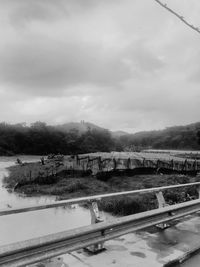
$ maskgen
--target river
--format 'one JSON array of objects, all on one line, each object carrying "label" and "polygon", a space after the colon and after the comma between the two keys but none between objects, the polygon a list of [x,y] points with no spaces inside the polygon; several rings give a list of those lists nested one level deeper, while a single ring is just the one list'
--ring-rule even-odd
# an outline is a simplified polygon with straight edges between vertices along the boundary
[{"label": "river", "polygon": [[[90,214],[89,210],[77,205],[71,207],[62,207],[24,213],[12,215],[2,216],[0,220],[0,245],[3,245],[36,237],[48,234],[66,230],[90,224]],[[6,188],[3,186],[2,181],[3,177],[9,173],[6,168],[14,164],[16,160],[16,157],[0,157],[0,209],[8,209],[12,207],[19,207],[29,205],[46,203],[50,203],[55,201],[55,197],[48,196],[34,197],[29,197],[12,192],[8,192]],[[38,161],[40,157],[34,156],[24,156],[19,158],[23,161],[28,162]]]},{"label": "river", "polygon": [[[63,231],[90,224],[90,213],[88,209],[75,205],[76,206],[63,208],[62,207],[24,213],[12,215],[2,216],[0,219],[0,246],[15,242],[20,241],[53,233]],[[2,180],[5,175],[9,175],[6,168],[15,164],[16,157],[0,157],[0,209],[8,209],[11,207],[18,207],[36,204],[50,203],[55,201],[55,197],[50,196],[30,197],[13,192],[9,192],[3,185]],[[194,267],[199,266],[200,254],[182,264],[179,266],[190,267]],[[31,162],[40,160],[38,156],[24,156],[19,158],[23,160],[21,161]],[[108,220],[112,217],[104,212],[105,219]],[[162,243],[162,239],[158,238],[158,243],[157,250]],[[168,231],[170,231],[169,227]]]}]

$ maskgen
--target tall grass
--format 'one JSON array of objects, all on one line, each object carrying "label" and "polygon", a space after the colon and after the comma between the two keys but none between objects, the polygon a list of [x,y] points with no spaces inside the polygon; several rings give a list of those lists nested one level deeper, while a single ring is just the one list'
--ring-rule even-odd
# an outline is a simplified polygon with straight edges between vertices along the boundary
[{"label": "tall grass", "polygon": [[32,163],[26,163],[22,165],[18,165],[12,166],[8,168],[9,174],[8,176],[4,177],[4,182],[7,186],[8,187],[14,187],[17,183],[19,186],[21,185],[37,183],[40,184],[50,184],[56,182],[56,178],[58,174],[64,170],[64,166],[56,166],[56,163],[51,162],[44,165],[43,165],[39,162],[36,162]]}]

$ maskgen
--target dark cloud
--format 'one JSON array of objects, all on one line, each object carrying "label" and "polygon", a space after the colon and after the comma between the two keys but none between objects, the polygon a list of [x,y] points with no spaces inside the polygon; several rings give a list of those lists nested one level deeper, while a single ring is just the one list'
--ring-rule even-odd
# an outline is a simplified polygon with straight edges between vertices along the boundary
[{"label": "dark cloud", "polygon": [[1,54],[0,71],[0,79],[7,83],[12,84],[19,88],[23,88],[29,91],[34,90],[54,90],[66,88],[70,85],[83,83],[106,84],[115,84],[129,77],[130,73],[129,67],[124,64],[119,54],[112,54],[104,52],[101,47],[96,46],[73,43],[64,43],[46,42],[29,43],[25,43],[7,47]]},{"label": "dark cloud", "polygon": [[155,54],[149,51],[142,45],[132,44],[129,48],[117,51],[112,51],[112,49],[104,49],[101,45],[89,43],[78,42],[59,42],[48,38],[35,41],[26,42],[22,42],[7,46],[5,50],[1,52],[0,73],[0,79],[4,82],[13,85],[18,88],[29,93],[44,95],[51,94],[67,88],[72,85],[91,84],[101,86],[116,86],[126,80],[136,76],[139,72],[140,75],[149,74],[163,67],[163,62],[157,58]]},{"label": "dark cloud", "polygon": [[67,16],[67,11],[66,7],[65,2],[64,0],[56,0],[58,1],[46,0],[41,1],[39,0],[23,0],[17,1],[13,0],[9,0],[2,3],[1,4],[6,11],[7,13],[7,19],[9,19],[11,23],[14,27],[22,27],[26,26],[30,23],[35,21],[46,22],[52,22],[56,20],[62,19],[62,18]]},{"label": "dark cloud", "polygon": [[13,13],[11,17],[11,21],[14,26],[23,26],[34,21],[38,21],[51,22],[55,20],[63,18],[61,17],[68,14],[65,11],[65,9],[59,8],[55,6],[45,5],[40,2],[35,1],[30,4],[27,0],[27,2],[22,5],[22,6],[17,8]]},{"label": "dark cloud", "polygon": [[[7,0],[3,5],[9,12],[10,21],[14,27],[22,26],[26,26],[30,23],[36,21],[44,22],[46,23],[50,23],[56,20],[63,19],[74,14],[78,12],[88,12],[89,10],[102,5],[105,4],[106,0],[99,1],[95,0],[83,0],[85,1],[79,0],[38,0]],[[115,2],[117,1],[111,0],[109,1],[109,5],[110,4]]]}]

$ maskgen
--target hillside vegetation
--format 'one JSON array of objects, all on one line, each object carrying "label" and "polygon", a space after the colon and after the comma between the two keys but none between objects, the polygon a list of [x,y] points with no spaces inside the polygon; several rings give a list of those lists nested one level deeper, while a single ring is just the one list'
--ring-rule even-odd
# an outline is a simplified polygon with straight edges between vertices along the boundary
[{"label": "hillside vegetation", "polygon": [[196,123],[184,126],[176,126],[167,128],[163,130],[153,131],[140,132],[133,134],[125,135],[120,137],[120,141],[123,146],[128,147],[150,148],[157,149],[168,149],[191,150],[200,150],[200,123]]},{"label": "hillside vegetation", "polygon": [[22,124],[11,125],[4,123],[0,123],[0,155],[26,154],[41,155],[46,155],[51,153],[72,154],[92,152],[103,151],[108,152],[115,149],[115,142],[108,130],[100,129],[92,129],[88,128],[88,130],[81,134],[76,129],[72,129],[68,131],[64,131],[54,126],[49,126],[42,122],[37,122],[29,126]]},{"label": "hillside vegetation", "polygon": [[98,152],[99,151],[104,152],[130,150],[149,148],[160,149],[177,149],[200,150],[200,123],[193,124],[185,126],[179,126],[167,128],[159,131],[153,131],[141,132],[134,134],[127,134],[123,132],[123,135],[113,133],[110,131],[102,128],[90,123],[80,122],[82,123],[73,123],[56,126],[49,126],[42,122],[36,122],[28,126],[21,124],[17,124],[13,125],[5,123],[0,123],[0,155],[30,154],[37,155],[45,155],[52,153],[72,154]]}]

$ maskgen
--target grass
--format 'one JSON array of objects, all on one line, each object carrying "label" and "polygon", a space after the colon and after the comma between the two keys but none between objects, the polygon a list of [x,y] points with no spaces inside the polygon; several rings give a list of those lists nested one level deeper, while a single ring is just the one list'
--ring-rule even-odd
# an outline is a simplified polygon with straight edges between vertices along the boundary
[{"label": "grass", "polygon": [[[113,188],[117,188],[117,191],[122,191],[133,190],[171,185],[175,184],[188,183],[197,181],[199,179],[196,177],[190,177],[182,175],[137,175],[133,177],[122,177],[120,180],[119,177],[113,177],[108,181],[108,185],[112,186]],[[103,200],[101,204],[103,210],[110,212],[117,215],[128,215],[152,209],[159,207],[157,201],[155,194],[151,193],[142,195],[121,197]],[[194,186],[189,187],[184,187],[179,189],[167,190],[163,192],[164,197],[167,204],[173,204],[183,202],[188,200],[191,198],[197,198],[198,194]]]},{"label": "grass", "polygon": [[56,178],[59,172],[60,173],[66,169],[62,166],[56,166],[56,162],[50,162],[44,165],[43,165],[39,162],[35,162],[33,163],[26,163],[22,165],[18,165],[12,166],[8,168],[10,174],[6,177],[4,177],[4,182],[8,188],[12,187],[11,188],[19,184],[19,186],[21,186],[27,184],[37,184],[35,183],[42,184],[50,184],[56,181]]},{"label": "grass", "polygon": [[[19,167],[19,165],[9,168],[9,176],[5,177],[4,181],[8,187],[12,187],[19,183],[15,190],[30,195],[54,195],[58,197],[58,199],[66,199],[79,197],[106,193],[132,190],[164,186],[185,183],[194,182],[198,180],[198,177],[191,177],[183,175],[179,175],[175,174],[171,175],[145,175],[123,176],[116,176],[112,177],[106,181],[101,181],[92,176],[84,177],[73,177],[67,172],[63,166],[61,166],[55,170],[55,166],[52,166],[52,163],[43,166],[39,163],[29,163]],[[149,194],[134,196],[123,196],[115,198],[109,198],[100,202],[100,209],[116,215],[128,215],[152,209],[157,207],[157,202],[155,194]],[[164,196],[167,203],[170,204],[177,203],[189,200],[192,197],[197,197],[197,193],[194,187],[183,188],[164,191]]]}]

